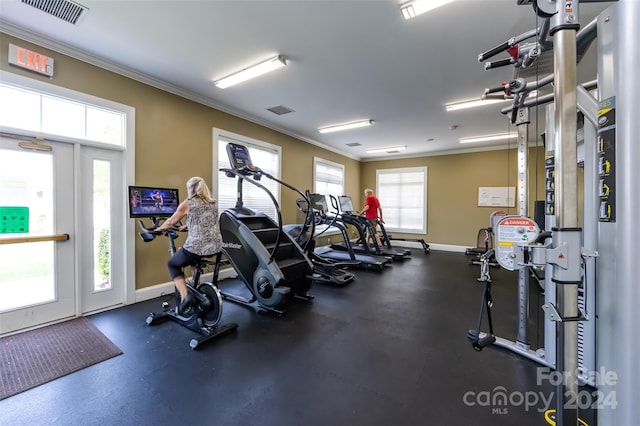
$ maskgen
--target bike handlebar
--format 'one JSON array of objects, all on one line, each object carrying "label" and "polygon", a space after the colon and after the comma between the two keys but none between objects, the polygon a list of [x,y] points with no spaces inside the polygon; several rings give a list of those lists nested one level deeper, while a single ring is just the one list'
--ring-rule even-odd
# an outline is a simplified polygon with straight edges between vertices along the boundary
[{"label": "bike handlebar", "polygon": [[160,235],[164,235],[173,239],[177,238],[178,236],[177,232],[183,232],[178,225],[174,225],[169,229],[162,231],[156,230],[159,225],[159,221],[155,220],[153,222],[154,228],[149,228],[144,224],[142,220],[139,220],[138,223],[142,231],[139,235],[144,242],[149,242],[154,240],[156,236]]}]

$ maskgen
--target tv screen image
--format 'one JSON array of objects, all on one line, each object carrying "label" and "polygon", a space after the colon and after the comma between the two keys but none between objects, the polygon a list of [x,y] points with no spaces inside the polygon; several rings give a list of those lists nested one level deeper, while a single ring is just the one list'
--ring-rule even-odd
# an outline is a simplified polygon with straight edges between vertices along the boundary
[{"label": "tv screen image", "polygon": [[179,189],[135,186],[129,186],[129,209],[130,217],[134,218],[139,217],[170,217],[176,210],[179,203]]}]

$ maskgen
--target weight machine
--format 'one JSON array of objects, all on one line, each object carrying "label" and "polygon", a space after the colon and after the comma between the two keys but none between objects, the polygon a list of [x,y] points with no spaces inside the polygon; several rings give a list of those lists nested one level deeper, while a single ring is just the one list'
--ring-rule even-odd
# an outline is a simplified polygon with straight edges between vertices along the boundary
[{"label": "weight machine", "polygon": [[[517,4],[532,4],[543,23],[539,28],[514,38],[479,56],[481,61],[509,49],[510,59],[484,65],[487,70],[505,65],[530,66],[543,51],[553,49],[555,72],[532,83],[517,78],[502,86],[502,90],[515,101],[506,111],[514,124],[526,116],[528,107],[553,100],[554,104],[547,109],[547,159],[546,226],[551,232],[535,242],[517,246],[504,260],[513,259],[512,266],[520,271],[530,268],[545,269],[545,356],[537,361],[556,368],[565,378],[556,388],[556,421],[558,425],[578,425],[579,421],[575,399],[578,395],[578,378],[597,387],[598,393],[613,399],[613,404],[597,406],[598,424],[612,425],[635,424],[640,416],[640,405],[634,400],[640,368],[634,359],[640,351],[636,309],[640,294],[635,278],[637,274],[637,247],[640,231],[634,221],[640,208],[640,192],[635,171],[640,160],[640,148],[633,141],[640,132],[640,121],[634,116],[640,96],[640,87],[636,75],[640,65],[630,37],[640,23],[640,3],[633,0],[618,0],[579,32],[578,8],[587,1],[519,0]],[[588,92],[595,84],[577,85],[576,64],[597,33],[598,48],[598,94],[595,98]],[[578,210],[578,108],[584,116],[584,227],[580,226]],[[526,171],[526,133],[518,128],[519,200],[527,200],[520,191],[522,169]],[[534,100],[525,99],[529,92],[553,81],[554,92]],[[615,373],[616,380],[603,381],[596,370]],[[536,36],[536,42],[512,49],[515,45]],[[519,294],[526,287],[519,272]],[[487,89],[486,96],[501,90]],[[518,343],[526,343],[519,332]],[[594,257],[599,257],[597,271]]]}]

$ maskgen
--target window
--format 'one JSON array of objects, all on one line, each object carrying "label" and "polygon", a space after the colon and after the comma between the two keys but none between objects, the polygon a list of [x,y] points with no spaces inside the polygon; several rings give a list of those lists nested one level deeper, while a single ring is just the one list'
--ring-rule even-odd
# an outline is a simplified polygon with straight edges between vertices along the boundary
[{"label": "window", "polygon": [[[280,175],[281,148],[270,144],[227,132],[214,129],[214,168],[219,171],[214,174],[213,192],[218,201],[219,213],[236,205],[238,178],[227,177],[224,172],[220,172],[220,168],[229,168],[230,166],[225,146],[230,142],[244,145],[248,148],[253,164],[269,174],[279,179]],[[277,222],[277,216],[276,210],[271,199],[263,190],[256,186],[245,182],[243,186],[243,205],[254,210],[263,212]],[[280,203],[280,189],[279,184],[267,178],[263,178],[258,183],[267,188]]]},{"label": "window", "polygon": [[[331,195],[337,196],[344,195],[344,165],[336,163],[316,157],[314,157],[314,193],[323,194],[327,197],[327,204],[331,210],[331,202],[328,197]],[[318,225],[315,230],[316,234],[327,233],[327,225]],[[334,228],[325,235],[339,232]]]},{"label": "window", "polygon": [[344,194],[344,165],[331,162],[314,156],[314,192],[319,194],[339,196]]},{"label": "window", "polygon": [[410,233],[426,234],[427,167],[422,167],[416,168],[388,169],[377,170],[377,194],[383,209],[386,230],[390,231]]},{"label": "window", "polygon": [[66,98],[42,93],[33,90],[15,86],[2,82],[0,86],[0,97],[3,101],[0,105],[0,125],[29,131],[121,146],[125,147],[125,126],[126,114],[124,113],[70,100]]}]

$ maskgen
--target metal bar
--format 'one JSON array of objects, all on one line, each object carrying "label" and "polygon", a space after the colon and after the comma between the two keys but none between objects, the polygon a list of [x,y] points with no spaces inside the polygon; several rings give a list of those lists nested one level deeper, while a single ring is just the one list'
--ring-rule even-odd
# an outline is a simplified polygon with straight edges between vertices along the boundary
[{"label": "metal bar", "polygon": [[[518,203],[518,215],[523,216],[527,216],[529,212],[528,169],[528,146],[529,108],[520,108],[517,113],[516,122],[518,133],[517,143],[518,161],[518,185],[517,189]],[[528,350],[529,348],[527,328],[529,316],[529,272],[527,268],[523,268],[518,271],[518,317],[518,327],[517,344]]]},{"label": "metal bar", "polygon": [[[557,30],[554,35],[554,69],[555,83],[554,88],[556,133],[556,216],[558,229],[578,227],[577,166],[577,102],[576,97],[577,87],[576,52],[576,31],[571,28]],[[564,380],[557,387],[557,426],[577,425],[577,409],[568,403],[578,396],[577,366],[577,321],[557,322],[557,343],[556,352],[557,370],[563,373]],[[565,285],[556,286],[558,310],[561,316],[565,318],[578,316],[578,290],[576,285]]]},{"label": "metal bar", "polygon": [[[597,118],[598,102],[585,90],[578,86],[578,104],[585,117],[584,124],[584,171],[583,222],[583,244],[587,251],[595,251],[598,247],[598,221],[599,195],[597,169],[598,160],[597,155]],[[579,332],[582,336],[582,340],[579,344],[579,352],[582,360],[581,371],[596,371],[595,311],[596,261],[592,258],[585,263],[585,285],[582,290],[583,294],[581,305],[585,314],[589,315],[588,321],[578,323]],[[585,378],[584,382],[596,387],[595,379]]]},{"label": "metal bar", "polygon": [[8,244],[31,243],[35,242],[56,241],[66,241],[70,239],[69,234],[54,234],[56,235],[38,236],[23,237],[5,238],[0,238],[0,245]]},{"label": "metal bar", "polygon": [[[640,20],[640,3],[636,0],[620,0],[618,4],[618,19],[614,27],[615,37],[615,74],[610,76],[614,80],[616,101],[616,155],[617,209],[615,229],[616,258],[615,269],[615,287],[616,313],[612,325],[616,336],[615,363],[609,367],[617,373],[618,380],[614,387],[617,397],[618,407],[608,407],[617,411],[615,424],[638,424],[640,409],[638,402],[638,379],[640,375],[638,356],[640,345],[638,322],[638,302],[640,298],[640,290],[638,284],[638,240],[640,232],[637,222],[640,206],[640,187],[638,183],[638,164],[640,157],[638,106],[640,95],[640,81],[637,74],[640,61],[637,55],[628,50],[634,46],[633,39],[637,41],[637,37],[630,37],[630,31],[637,31]],[[603,281],[601,285],[606,286],[611,281]]]}]

